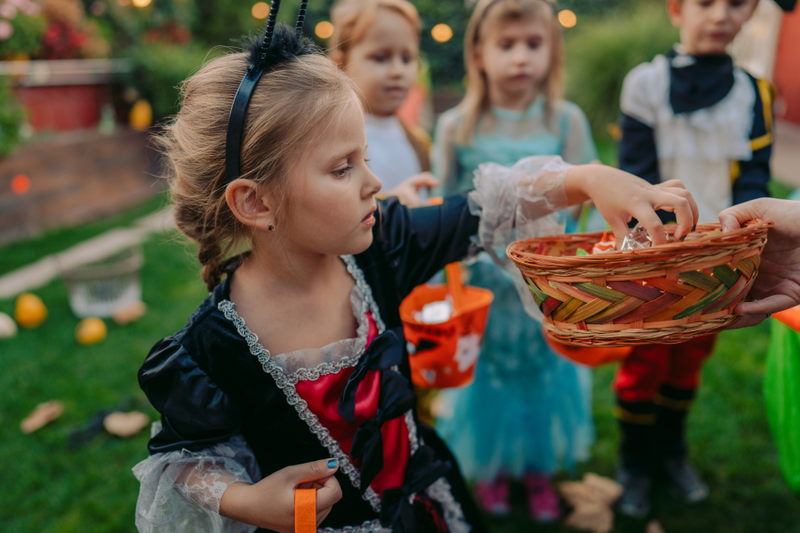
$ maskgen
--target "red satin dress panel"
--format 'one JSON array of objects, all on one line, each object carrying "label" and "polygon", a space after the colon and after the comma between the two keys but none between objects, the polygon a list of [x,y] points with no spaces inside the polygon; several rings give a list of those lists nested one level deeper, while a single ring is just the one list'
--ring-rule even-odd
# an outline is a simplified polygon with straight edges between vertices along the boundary
[{"label": "red satin dress panel", "polygon": [[[332,438],[338,442],[342,451],[349,456],[356,430],[366,421],[376,416],[379,404],[380,386],[380,372],[369,370],[357,389],[354,423],[350,423],[338,414],[338,402],[353,368],[345,368],[338,373],[322,376],[316,380],[301,381],[296,384],[296,391],[301,398],[306,401],[311,412],[317,416],[322,426],[328,429]],[[384,467],[370,485],[379,496],[387,489],[400,487],[403,483],[405,471],[411,453],[408,430],[403,416],[384,423],[381,430],[383,445]],[[370,345],[378,333],[372,314],[368,311],[369,325],[366,348]],[[352,461],[356,468],[360,467],[360,461]]]}]

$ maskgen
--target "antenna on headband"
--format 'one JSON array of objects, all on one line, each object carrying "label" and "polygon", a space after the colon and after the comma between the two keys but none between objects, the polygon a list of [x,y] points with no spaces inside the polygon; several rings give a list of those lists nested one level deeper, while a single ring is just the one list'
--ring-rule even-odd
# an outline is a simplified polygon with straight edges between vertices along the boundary
[{"label": "antenna on headband", "polygon": [[295,28],[296,35],[298,39],[302,36],[302,32],[308,3],[308,0],[302,0],[299,8],[298,15]]},{"label": "antenna on headband", "polygon": [[232,105],[227,127],[226,142],[226,184],[240,177],[240,168],[241,148],[244,120],[248,105],[259,79],[270,67],[297,56],[313,53],[302,41],[302,33],[308,0],[302,0],[293,34],[285,30],[285,26],[276,24],[281,0],[273,0],[270,10],[263,39],[250,51],[250,64],[239,86]]}]

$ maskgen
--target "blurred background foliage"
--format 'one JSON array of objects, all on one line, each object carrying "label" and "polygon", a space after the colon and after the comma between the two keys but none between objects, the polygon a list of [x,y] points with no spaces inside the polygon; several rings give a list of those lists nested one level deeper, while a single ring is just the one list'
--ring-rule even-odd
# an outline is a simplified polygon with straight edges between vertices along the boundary
[{"label": "blurred background foliage", "polygon": [[[100,57],[126,58],[131,60],[132,72],[123,80],[132,99],[145,98],[152,103],[155,121],[162,120],[177,110],[179,102],[178,84],[208,59],[240,45],[242,37],[261,33],[265,21],[252,15],[254,0],[243,2],[235,0],[35,0],[39,11],[21,12],[9,20],[14,31],[7,39],[0,38],[0,58],[67,58]],[[579,24],[564,31],[567,44],[567,97],[581,106],[588,115],[596,136],[611,140],[606,128],[617,118],[619,91],[624,75],[635,65],[667,50],[678,36],[667,20],[662,0],[564,0],[557,9],[569,9],[576,13]],[[421,51],[430,66],[433,90],[457,95],[464,90],[463,38],[473,2],[461,0],[413,0],[420,13],[422,22]],[[313,34],[316,24],[328,20],[334,0],[318,0],[310,3],[306,20],[306,31],[324,50],[327,42]],[[279,20],[293,24],[299,5],[299,0],[283,0]],[[430,30],[440,22],[449,25],[454,33],[447,42],[436,42]],[[0,109],[5,95],[0,92]]]}]

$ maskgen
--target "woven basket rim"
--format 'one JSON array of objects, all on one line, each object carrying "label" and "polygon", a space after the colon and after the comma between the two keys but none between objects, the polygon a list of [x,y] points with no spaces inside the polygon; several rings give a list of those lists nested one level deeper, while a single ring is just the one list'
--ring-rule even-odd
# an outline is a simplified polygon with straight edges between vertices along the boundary
[{"label": "woven basket rim", "polygon": [[[758,219],[747,222],[739,229],[713,235],[704,235],[683,241],[673,242],[630,251],[616,251],[584,256],[547,256],[526,250],[539,243],[582,242],[601,237],[605,231],[565,234],[553,236],[531,238],[513,242],[506,248],[506,255],[518,266],[529,267],[533,266],[529,261],[535,262],[540,269],[550,266],[557,268],[570,268],[595,267],[614,262],[626,262],[655,261],[659,258],[675,257],[698,252],[710,248],[719,248],[751,241],[761,237],[775,224],[771,221]],[[709,223],[707,224],[698,224],[695,231],[690,234],[707,234],[721,228],[721,223]],[[666,225],[665,230],[672,236],[677,229],[677,225]]]}]

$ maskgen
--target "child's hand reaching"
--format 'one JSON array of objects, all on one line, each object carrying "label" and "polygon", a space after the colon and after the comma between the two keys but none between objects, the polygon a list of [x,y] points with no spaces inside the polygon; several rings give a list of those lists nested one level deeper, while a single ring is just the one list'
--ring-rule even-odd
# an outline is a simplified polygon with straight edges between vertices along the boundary
[{"label": "child's hand reaching", "polygon": [[393,189],[385,193],[381,193],[382,197],[396,196],[400,202],[410,208],[426,206],[430,203],[419,196],[419,191],[424,187],[433,188],[439,186],[440,182],[429,172],[424,172],[406,180]]},{"label": "child's hand reaching", "polygon": [[589,199],[593,201],[603,217],[612,228],[617,242],[621,244],[630,231],[627,224],[634,217],[642,224],[656,245],[666,243],[665,229],[655,210],[659,209],[675,213],[678,224],[675,234],[676,239],[680,239],[689,233],[698,221],[698,208],[691,194],[678,179],[654,185],[623,171],[602,165],[585,165],[571,168],[567,173],[566,186],[568,203],[572,205]]},{"label": "child's hand reaching", "polygon": [[298,465],[290,466],[278,471],[255,484],[235,483],[229,486],[220,502],[220,514],[242,522],[282,533],[294,533],[294,498],[296,488],[312,488],[317,489],[316,503],[317,507],[317,526],[329,515],[333,505],[341,499],[342,492],[338,482],[333,475],[339,467],[335,459],[325,459],[319,461]]}]

